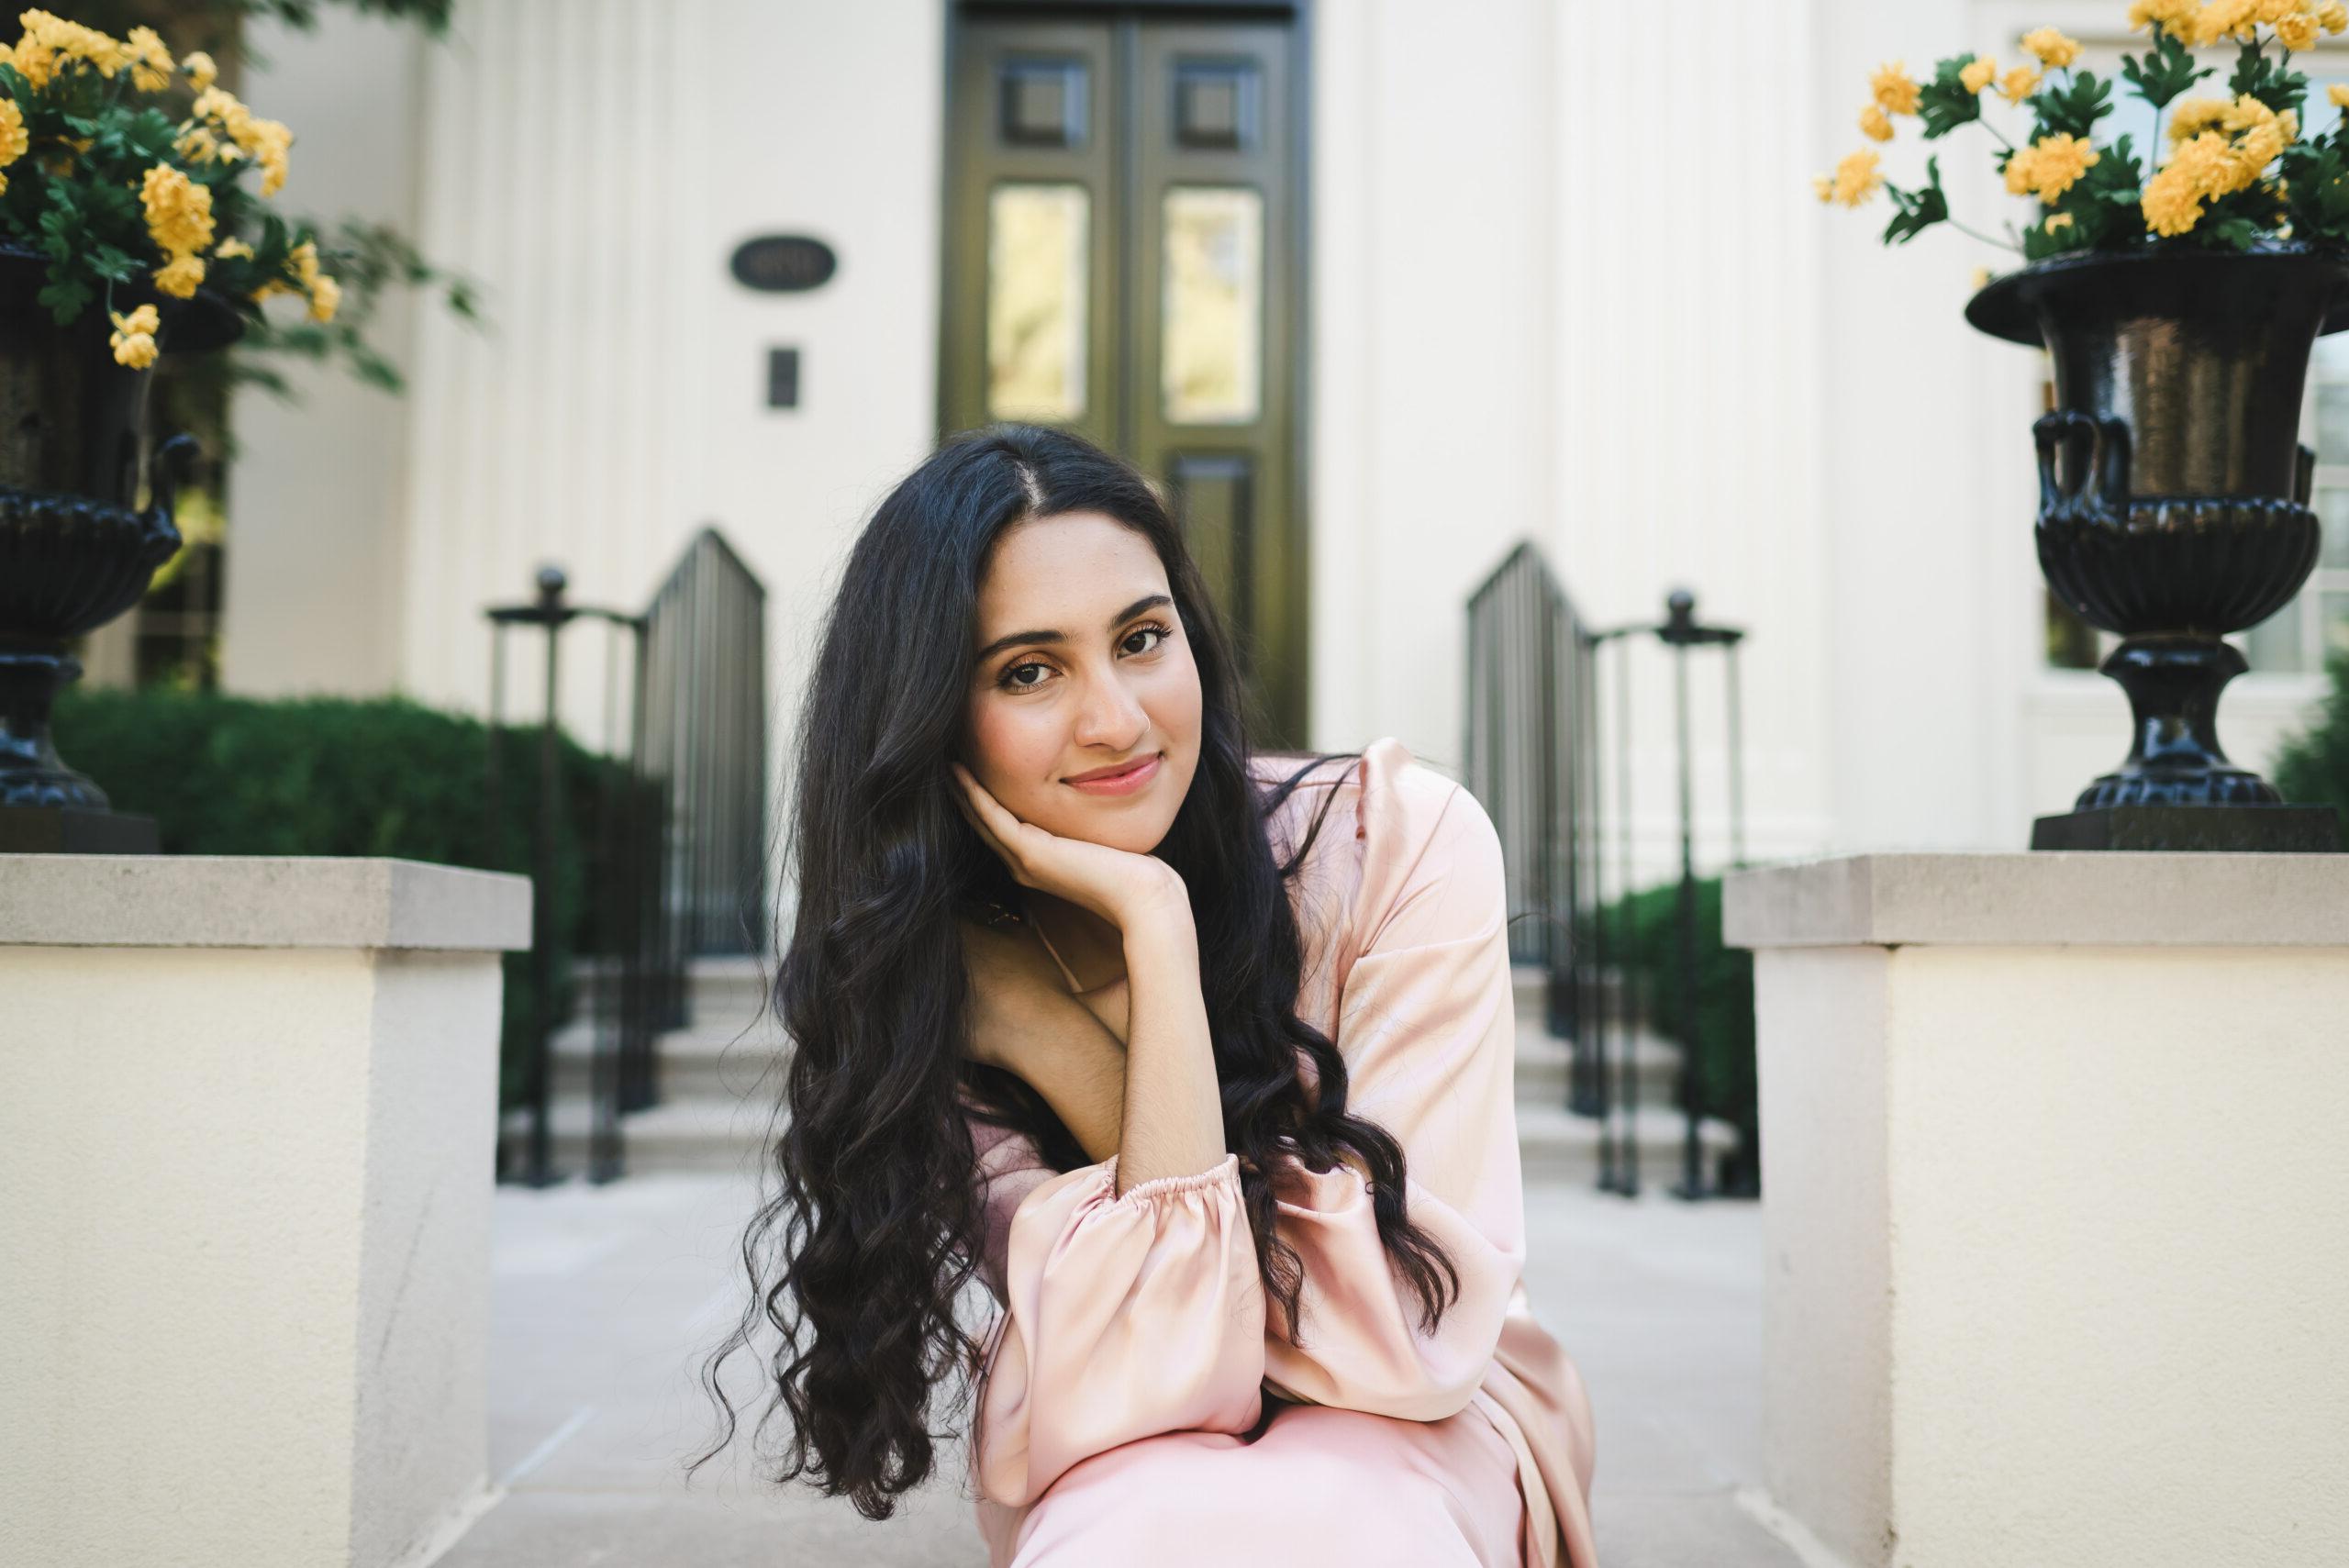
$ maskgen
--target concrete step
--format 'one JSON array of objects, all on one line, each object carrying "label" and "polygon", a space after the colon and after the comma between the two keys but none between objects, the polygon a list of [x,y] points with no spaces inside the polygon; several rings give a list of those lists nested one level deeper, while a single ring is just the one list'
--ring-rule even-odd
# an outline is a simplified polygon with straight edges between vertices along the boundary
[{"label": "concrete step", "polygon": [[[1676,1092],[1682,1055],[1677,1044],[1645,1031],[1627,1042],[1619,1035],[1609,1041],[1613,1097],[1618,1101],[1631,1100],[1643,1105],[1667,1103]],[[1573,1062],[1572,1042],[1552,1035],[1520,1014],[1515,1072],[1515,1096],[1519,1104],[1565,1105]]]},{"label": "concrete step", "polygon": [[[746,1174],[763,1170],[772,1134],[781,1131],[773,1103],[755,1096],[729,1099],[697,1096],[674,1100],[623,1118],[624,1165],[628,1173],[719,1173]],[[1574,1115],[1555,1106],[1520,1104],[1516,1111],[1524,1178],[1595,1183],[1601,1172],[1600,1145],[1605,1130],[1598,1119]],[[1641,1181],[1662,1187],[1681,1179],[1686,1118],[1665,1106],[1650,1106],[1615,1118],[1616,1136],[1634,1146]],[[559,1098],[551,1108],[551,1155],[557,1169],[574,1172],[585,1169],[591,1113],[584,1095]],[[1733,1127],[1709,1118],[1698,1125],[1702,1166],[1709,1173],[1738,1142]],[[529,1127],[528,1111],[518,1109],[507,1115],[505,1127],[518,1148]]]},{"label": "concrete step", "polygon": [[[780,1090],[780,1064],[785,1053],[782,1030],[771,1018],[743,1026],[722,1028],[696,1025],[662,1035],[656,1040],[657,1080],[662,1099],[702,1097],[718,1099],[762,1094],[771,1098]],[[556,1032],[552,1044],[554,1095],[586,1094],[591,1084],[596,1026],[580,1019]]]},{"label": "concrete step", "polygon": [[[1601,1140],[1608,1129],[1598,1119],[1578,1116],[1553,1105],[1529,1106],[1520,1101],[1517,1118],[1524,1178],[1529,1182],[1542,1179],[1595,1184],[1601,1172]],[[1666,1186],[1680,1181],[1687,1126],[1684,1115],[1666,1106],[1642,1106],[1636,1114],[1618,1113],[1612,1126],[1619,1155],[1629,1146],[1642,1184]],[[1698,1124],[1701,1168],[1709,1179],[1721,1156],[1736,1149],[1739,1140],[1733,1126],[1708,1118]]]},{"label": "concrete step", "polygon": [[[690,1022],[695,1026],[740,1030],[765,1012],[766,976],[760,959],[747,955],[697,956],[687,962],[685,999]],[[584,1018],[592,1009],[600,988],[607,983],[617,984],[618,964],[599,958],[585,958],[577,962],[573,972],[579,989],[579,1011]]]},{"label": "concrete step", "polygon": [[[621,1123],[624,1172],[630,1175],[696,1173],[750,1173],[762,1168],[768,1144],[765,1131],[776,1107],[757,1096],[718,1098],[697,1096],[673,1100],[625,1116]],[[551,1158],[557,1170],[574,1173],[587,1169],[592,1107],[584,1094],[557,1097],[550,1106]],[[529,1128],[527,1107],[507,1112],[501,1126],[518,1151]]]}]

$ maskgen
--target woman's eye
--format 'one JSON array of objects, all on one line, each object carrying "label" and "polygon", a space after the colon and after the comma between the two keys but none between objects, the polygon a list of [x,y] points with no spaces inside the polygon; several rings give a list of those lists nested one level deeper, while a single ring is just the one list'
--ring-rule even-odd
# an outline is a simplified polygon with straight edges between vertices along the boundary
[{"label": "woman's eye", "polygon": [[[1031,661],[1009,666],[999,675],[997,684],[1004,690],[1021,692],[1040,689],[1051,673],[1051,666]],[[1135,628],[1120,643],[1120,648],[1130,655],[1134,656],[1154,652],[1171,637],[1171,628],[1162,624],[1153,622]],[[1032,680],[1019,678],[1023,671],[1041,671],[1041,675]],[[1155,639],[1141,648],[1133,646],[1136,639]]]}]

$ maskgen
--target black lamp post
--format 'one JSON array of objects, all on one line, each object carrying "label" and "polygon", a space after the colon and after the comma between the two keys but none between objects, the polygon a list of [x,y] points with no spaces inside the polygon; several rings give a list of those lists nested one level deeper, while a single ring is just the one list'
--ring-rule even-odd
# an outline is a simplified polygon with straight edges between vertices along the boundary
[{"label": "black lamp post", "polygon": [[[1630,756],[1632,716],[1627,639],[1650,635],[1673,651],[1678,813],[1681,856],[1677,937],[1682,1047],[1680,1091],[1686,1112],[1682,1179],[1672,1190],[1675,1196],[1695,1200],[1719,1192],[1703,1178],[1694,1073],[1702,1038],[1697,1006],[1697,886],[1693,851],[1694,808],[1687,665],[1691,649],[1717,645],[1724,651],[1728,734],[1729,824],[1731,864],[1744,863],[1742,775],[1742,685],[1737,653],[1743,629],[1698,622],[1693,593],[1676,588],[1667,597],[1665,620],[1660,625],[1632,624],[1590,634],[1590,643],[1624,642],[1617,656],[1619,845],[1621,917],[1627,927],[1633,867]],[[1611,1073],[1601,1052],[1601,1094],[1609,1106],[1601,1130],[1599,1188],[1636,1196],[1640,1180],[1635,1128],[1638,1081],[1628,1059],[1636,1047],[1642,1002],[1626,969],[1626,1028],[1620,1031],[1626,1061],[1612,1075],[1629,1083],[1620,1128],[1605,1087]],[[1628,957],[1631,933],[1626,929],[1621,946]]]},{"label": "black lamp post", "polygon": [[[530,955],[532,980],[527,1095],[530,1118],[522,1169],[516,1180],[539,1188],[567,1179],[551,1162],[551,1038],[554,948],[555,815],[562,806],[557,738],[560,640],[563,628],[579,618],[597,619],[631,635],[631,708],[642,666],[643,618],[624,612],[570,604],[564,599],[565,573],[550,564],[537,573],[538,598],[529,604],[491,607],[486,614],[493,626],[486,801],[487,858],[491,864],[504,863],[502,755],[506,631],[516,626],[539,627],[545,631],[543,719],[540,739],[536,811],[532,815],[533,942]],[[625,1173],[618,1122],[618,1062],[599,1028],[591,1061],[589,1181],[601,1184]],[[620,950],[607,918],[600,934],[607,961]],[[617,676],[607,671],[607,735],[618,733],[608,722]],[[622,853],[618,875],[635,874],[634,855]],[[598,822],[597,840],[610,846],[613,823]],[[607,897],[596,901],[607,917],[615,901]]]}]

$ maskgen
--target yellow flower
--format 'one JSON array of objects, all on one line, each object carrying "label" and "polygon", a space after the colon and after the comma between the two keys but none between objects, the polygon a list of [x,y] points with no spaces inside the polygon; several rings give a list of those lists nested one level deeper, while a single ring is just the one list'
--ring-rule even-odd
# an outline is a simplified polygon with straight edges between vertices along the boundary
[{"label": "yellow flower", "polygon": [[2290,128],[2281,116],[2256,98],[2247,94],[2239,96],[2222,122],[2223,128],[2242,134],[2233,150],[2240,172],[2234,189],[2249,185],[2266,166],[2282,153],[2289,139]]},{"label": "yellow flower", "polygon": [[2042,79],[2041,72],[2025,65],[2018,65],[2009,70],[1998,82],[1998,92],[2010,103],[2019,103],[2036,90]]},{"label": "yellow flower", "polygon": [[2055,28],[2043,27],[2025,35],[2021,41],[2023,48],[2041,61],[2043,65],[2053,68],[2068,67],[2077,56],[2080,47],[2077,41],[2067,37]]},{"label": "yellow flower", "polygon": [[2158,24],[2174,35],[2185,33],[2198,6],[2198,0],[2133,0],[2128,18],[2132,31],[2151,24]]},{"label": "yellow flower", "polygon": [[2074,222],[2074,215],[2067,213],[2055,213],[2048,216],[2042,226],[2044,231],[2052,235],[2073,226]]},{"label": "yellow flower", "polygon": [[202,250],[211,244],[214,235],[211,191],[192,182],[184,172],[169,165],[160,164],[149,168],[142,182],[141,195],[150,236],[159,250],[170,257]]},{"label": "yellow flower", "polygon": [[109,339],[116,362],[133,369],[142,369],[152,363],[157,354],[155,333],[160,329],[160,317],[153,305],[141,305],[128,314],[109,313],[115,330]]},{"label": "yellow flower", "polygon": [[2199,47],[2210,45],[2222,37],[2236,36],[2250,42],[2256,27],[2256,0],[2210,0],[2199,7],[2192,19],[2190,42]]},{"label": "yellow flower", "polygon": [[200,258],[194,255],[183,254],[176,257],[154,273],[154,284],[159,292],[180,298],[191,297],[205,277],[206,264]]},{"label": "yellow flower", "polygon": [[131,69],[134,87],[142,92],[159,92],[170,86],[175,64],[158,34],[147,26],[131,28],[122,52]]},{"label": "yellow flower", "polygon": [[2166,131],[2173,145],[2182,142],[2200,132],[2220,125],[2232,106],[2230,100],[2195,97],[2179,100],[2172,109]]},{"label": "yellow flower", "polygon": [[1818,200],[1823,204],[1829,202],[1832,199],[1834,189],[1834,181],[1830,175],[1816,175],[1813,180],[1813,185]]},{"label": "yellow flower", "polygon": [[2342,0],[2326,0],[2326,3],[2318,6],[2314,14],[2320,25],[2326,33],[2337,34],[2349,30],[2349,4],[2343,4]]},{"label": "yellow flower", "polygon": [[1895,61],[1879,66],[1871,77],[1871,92],[1875,102],[1885,110],[1894,114],[1913,114],[1917,112],[1921,85],[1906,73],[1904,61]]},{"label": "yellow flower", "polygon": [[35,9],[23,12],[18,19],[26,31],[17,49],[21,62],[28,44],[35,54],[41,57],[41,79],[33,82],[33,72],[25,72],[35,86],[44,85],[63,60],[79,60],[110,79],[131,61],[125,44],[100,31],[59,17],[46,11]]},{"label": "yellow flower", "polygon": [[1992,275],[1991,271],[1987,265],[1977,265],[1973,269],[1970,278],[1971,287],[1977,292],[1989,283]]},{"label": "yellow flower", "polygon": [[32,88],[38,90],[46,87],[57,72],[57,56],[28,34],[13,46],[11,62]]},{"label": "yellow flower", "polygon": [[314,286],[320,276],[315,241],[306,239],[288,252],[288,260],[294,264],[302,287],[306,292]]},{"label": "yellow flower", "polygon": [[1997,73],[1996,62],[1991,57],[1977,56],[1960,70],[1960,81],[1965,91],[1978,95],[1990,84]]},{"label": "yellow flower", "polygon": [[2275,23],[2276,37],[2287,50],[2303,50],[2312,48],[2318,40],[2320,28],[2317,19],[2310,15],[2296,15],[2284,17]]},{"label": "yellow flower", "polygon": [[190,109],[193,120],[216,122],[233,143],[239,154],[255,159],[263,171],[260,192],[264,197],[275,195],[284,185],[287,171],[287,152],[293,139],[291,130],[281,122],[261,118],[226,90],[212,85],[200,93]]},{"label": "yellow flower", "polygon": [[13,163],[26,153],[29,146],[29,139],[20,107],[12,100],[0,100],[0,166]]},{"label": "yellow flower", "polygon": [[2014,195],[2036,194],[2045,202],[2054,203],[2101,159],[2090,141],[2064,132],[2043,138],[2010,156],[2006,170],[2006,188]]},{"label": "yellow flower", "polygon": [[1874,140],[1886,141],[1894,136],[1894,128],[1890,119],[1881,106],[1872,102],[1864,108],[1858,119],[1858,126],[1865,135]]},{"label": "yellow flower", "polygon": [[256,119],[251,122],[250,140],[239,143],[243,150],[256,158],[263,171],[259,193],[265,197],[274,195],[283,186],[287,175],[287,152],[293,139],[289,128],[274,120]]},{"label": "yellow flower", "polygon": [[197,92],[201,93],[212,86],[217,79],[217,68],[208,52],[196,51],[186,55],[181,62],[181,68]]},{"label": "yellow flower", "polygon": [[174,143],[175,150],[189,161],[200,163],[216,160],[221,151],[221,144],[210,130],[191,125],[182,130]]},{"label": "yellow flower", "polygon": [[2328,86],[2327,91],[2328,99],[2334,106],[2349,108],[2349,85],[2335,83]]},{"label": "yellow flower", "polygon": [[1831,194],[1833,199],[1848,206],[1855,207],[1869,199],[1882,185],[1878,156],[1873,150],[1863,150],[1850,154],[1840,161],[1835,172]]},{"label": "yellow flower", "polygon": [[312,321],[321,323],[330,322],[336,313],[341,295],[340,284],[330,275],[319,274],[313,283],[310,290],[308,317]]},{"label": "yellow flower", "polygon": [[233,237],[223,240],[216,247],[215,255],[221,259],[250,259],[256,254],[251,247],[239,239]]}]

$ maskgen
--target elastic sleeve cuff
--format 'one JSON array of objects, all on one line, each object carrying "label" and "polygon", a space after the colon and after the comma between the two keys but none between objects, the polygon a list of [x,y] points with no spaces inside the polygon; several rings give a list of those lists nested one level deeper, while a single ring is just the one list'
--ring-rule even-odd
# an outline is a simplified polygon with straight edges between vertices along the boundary
[{"label": "elastic sleeve cuff", "polygon": [[1194,1174],[1164,1176],[1140,1183],[1120,1195],[1117,1194],[1117,1173],[1121,1154],[1113,1154],[1103,1162],[1102,1193],[1115,1196],[1112,1207],[1126,1206],[1141,1207],[1162,1196],[1238,1184],[1238,1158],[1236,1152],[1227,1152],[1222,1161],[1207,1171]]}]

